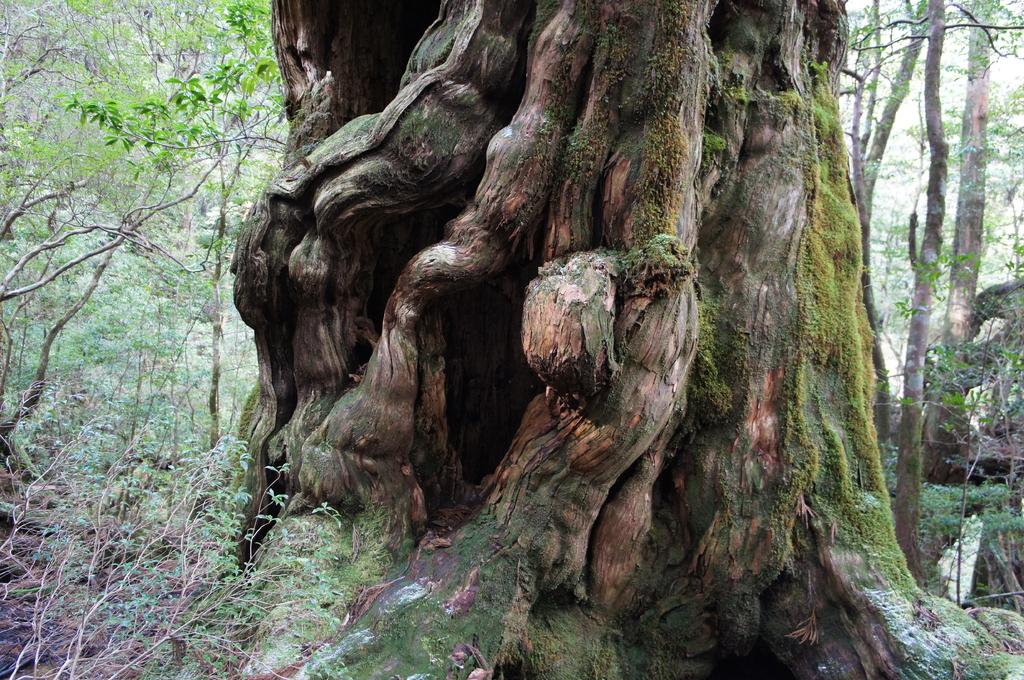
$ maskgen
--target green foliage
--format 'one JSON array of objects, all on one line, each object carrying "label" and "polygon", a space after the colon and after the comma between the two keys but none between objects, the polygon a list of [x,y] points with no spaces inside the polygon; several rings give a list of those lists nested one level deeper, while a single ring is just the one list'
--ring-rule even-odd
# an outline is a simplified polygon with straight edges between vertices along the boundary
[{"label": "green foliage", "polygon": [[260,619],[257,635],[260,645],[255,651],[255,670],[285,668],[298,659],[311,641],[329,639],[343,630],[348,607],[353,604],[363,588],[382,581],[390,564],[390,555],[387,549],[387,518],[383,509],[364,512],[351,517],[342,514],[325,504],[315,509],[312,514],[287,517],[273,528],[273,550],[263,555],[258,570],[279,574],[280,578],[265,587],[259,597],[268,609]]},{"label": "green foliage", "polygon": [[744,107],[750,103],[750,95],[746,89],[741,85],[728,85],[723,90],[725,95]]},{"label": "green foliage", "polygon": [[213,38],[223,45],[240,45],[241,51],[223,49],[216,60],[203,73],[182,77],[171,76],[163,81],[164,91],[146,93],[121,99],[92,99],[78,93],[70,93],[63,98],[66,110],[78,115],[82,123],[93,123],[105,132],[104,143],[109,146],[120,145],[127,151],[138,145],[158,153],[158,158],[167,161],[169,154],[225,142],[225,130],[239,126],[244,129],[254,118],[259,122],[262,114],[273,113],[280,107],[273,101],[254,103],[251,98],[257,89],[277,82],[279,77],[269,34],[269,13],[267,5],[249,0],[231,0],[223,9],[222,24]]},{"label": "green foliage", "polygon": [[[116,237],[124,239],[93,295],[59,335],[49,362],[50,398],[79,405],[70,426],[81,418],[110,416],[126,440],[143,431],[170,458],[191,446],[207,426],[203,407],[211,372],[207,321],[215,310],[224,319],[226,339],[220,392],[225,425],[234,423],[252,379],[252,349],[236,316],[222,303],[213,311],[211,298],[228,299],[229,276],[213,279],[255,194],[276,162],[274,135],[279,134],[279,96],[269,28],[269,3],[259,0],[224,0],[200,7],[187,3],[118,6],[84,0],[60,8],[24,3],[9,18],[41,50],[7,53],[0,62],[10,86],[0,103],[0,122],[7,163],[0,165],[0,205],[29,205],[0,244],[0,253],[11,262],[46,246],[19,271],[10,270],[11,286],[26,286],[57,268],[72,267],[62,276],[2,308],[0,320],[14,342],[7,349],[4,402],[15,405],[34,378],[42,337],[88,284],[96,257],[73,264]],[[36,425],[26,423],[18,443],[32,451]],[[217,236],[222,211],[227,232]]]},{"label": "green foliage", "polygon": [[[233,472],[249,460],[240,440],[227,435],[210,448],[211,320],[223,323],[219,413],[223,432],[233,431],[256,373],[251,338],[230,305],[227,252],[251,202],[276,164],[283,125],[269,27],[269,3],[262,0],[150,3],[85,0],[55,4],[28,0],[5,9],[5,26],[22,38],[19,49],[0,53],[0,143],[6,155],[0,166],[0,205],[20,210],[0,243],[10,286],[28,289],[0,306],[4,419],[16,409],[38,370],[43,337],[83,294],[95,272],[96,249],[116,241],[117,248],[96,289],[59,334],[50,354],[43,398],[12,434],[16,455],[3,461],[20,469],[14,487],[0,490],[7,502],[11,493],[55,526],[37,555],[28,557],[28,580],[64,561],[71,567],[59,575],[60,601],[39,616],[68,626],[96,604],[84,634],[108,636],[118,657],[102,654],[81,662],[79,674],[108,677],[106,664],[175,666],[170,660],[210,673],[236,667],[244,628],[261,610],[250,581],[236,563],[239,489]],[[0,602],[0,607],[35,607],[26,593]],[[115,595],[96,601],[108,585]]]},{"label": "green foliage", "polygon": [[[169,465],[144,450],[124,449],[109,418],[92,421],[77,431],[67,431],[64,439],[37,438],[49,445],[32,451],[42,473],[18,490],[15,502],[35,522],[46,523],[42,534],[17,521],[10,530],[17,539],[3,543],[4,562],[15,556],[25,570],[4,594],[3,607],[30,613],[46,624],[49,634],[59,630],[65,642],[46,641],[49,651],[73,659],[84,676],[107,677],[111,670],[131,666],[140,670],[152,663],[154,668],[183,667],[229,669],[242,658],[242,623],[259,616],[258,580],[276,575],[243,573],[233,554],[239,520],[233,509],[236,490],[229,482],[230,462],[243,444],[229,437],[216,450],[191,449]],[[101,652],[76,650],[72,641],[79,634],[86,639],[100,635],[109,643]],[[60,593],[57,599],[36,599],[36,593]],[[56,406],[54,416],[68,414],[68,405]],[[222,641],[218,648],[206,643],[211,637]]]},{"label": "green foliage", "polygon": [[[922,490],[921,505],[920,541],[926,554],[938,554],[956,541],[961,529],[961,516],[977,515],[983,522],[980,564],[975,597],[1005,592],[1004,574],[999,572],[1001,568],[1012,567],[1009,563],[1015,546],[1024,544],[1024,519],[1019,490],[1010,485],[995,481],[989,481],[977,485],[971,484],[966,487],[951,485],[926,484]],[[928,573],[930,582],[938,591],[943,587],[935,573]],[[1008,602],[995,600],[996,605]]]}]

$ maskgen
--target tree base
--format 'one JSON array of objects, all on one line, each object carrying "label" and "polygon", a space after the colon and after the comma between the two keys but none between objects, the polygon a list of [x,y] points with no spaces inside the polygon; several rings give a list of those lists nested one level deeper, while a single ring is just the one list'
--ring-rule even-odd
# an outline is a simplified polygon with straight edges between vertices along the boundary
[{"label": "tree base", "polygon": [[725,650],[715,633],[715,616],[701,599],[677,600],[669,607],[613,616],[573,593],[538,593],[529,568],[530,557],[506,537],[493,516],[478,514],[445,541],[427,541],[416,549],[412,561],[387,568],[386,535],[377,516],[359,515],[355,520],[312,515],[284,519],[270,536],[276,557],[259,568],[274,569],[302,554],[304,567],[293,579],[266,595],[275,604],[262,624],[247,677],[301,677],[328,680],[369,680],[399,678],[533,678],[577,680],[610,678],[697,679],[737,677],[744,670],[762,677],[822,679],[1019,680],[1024,670],[1024,619],[1004,610],[976,609],[966,612],[947,601],[915,592],[910,598],[890,589],[845,586],[851,601],[837,602],[833,593],[820,593],[813,613],[794,627],[792,621],[806,614],[807,594],[793,574],[786,574],[754,603],[747,614],[758,619],[754,643],[738,655]]}]

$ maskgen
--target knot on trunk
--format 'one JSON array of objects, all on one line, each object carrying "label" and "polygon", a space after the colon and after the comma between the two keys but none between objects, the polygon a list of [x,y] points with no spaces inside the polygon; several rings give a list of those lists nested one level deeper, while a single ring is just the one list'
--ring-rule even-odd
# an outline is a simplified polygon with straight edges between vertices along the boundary
[{"label": "knot on trunk", "polygon": [[587,252],[551,263],[542,268],[538,277],[529,286],[523,312],[522,339],[524,352],[530,367],[546,384],[562,396],[591,397],[605,387],[611,377],[619,368],[615,358],[614,330],[616,298],[616,277],[620,267],[615,259],[602,253]]}]

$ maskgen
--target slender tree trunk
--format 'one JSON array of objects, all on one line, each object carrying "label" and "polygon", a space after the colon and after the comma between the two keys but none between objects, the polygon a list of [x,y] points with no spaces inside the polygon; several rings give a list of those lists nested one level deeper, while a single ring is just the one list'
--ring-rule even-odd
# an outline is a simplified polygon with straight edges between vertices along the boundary
[{"label": "slender tree trunk", "polygon": [[223,242],[226,234],[227,210],[227,196],[222,182],[222,192],[215,235],[214,255],[215,259],[212,275],[212,296],[210,309],[211,329],[211,368],[208,407],[210,417],[209,444],[211,449],[217,446],[221,438],[219,394],[221,375],[221,348],[223,336],[223,305],[221,297],[221,290],[223,271]]},{"label": "slender tree trunk", "polygon": [[[851,176],[860,220],[863,264],[862,281],[865,308],[872,333],[872,357],[876,375],[874,417],[879,440],[883,442],[892,441],[892,400],[888,373],[881,341],[881,328],[875,303],[871,275],[871,225],[874,201],[874,192],[881,166],[896,117],[907,95],[915,71],[923,40],[915,38],[908,43],[903,52],[898,70],[894,77],[880,117],[876,122],[870,119],[873,103],[869,105],[868,119],[864,121],[863,102],[866,89],[872,98],[879,85],[880,66],[873,67],[870,78],[861,77],[857,83],[853,116],[851,155]],[[876,23],[879,15],[875,7]]]},{"label": "slender tree trunk", "polygon": [[[972,30],[968,58],[968,82],[962,119],[960,179],[950,278],[950,288],[942,342],[953,352],[972,338],[971,327],[983,247],[986,186],[987,131],[989,103],[989,41],[984,31]],[[941,397],[943,393],[966,394],[972,386],[964,383],[958,374],[962,372],[954,368],[950,376],[944,373],[934,376],[932,390],[937,396],[927,410],[925,430],[926,477],[934,482],[946,482],[962,479],[969,456],[969,422],[963,409],[947,404]]]},{"label": "slender tree trunk", "polygon": [[134,447],[139,424],[139,418],[142,401],[142,390],[144,382],[144,352],[140,349],[137,356],[134,394],[134,398],[131,410],[131,424],[126,444],[130,447]]},{"label": "slender tree trunk", "polygon": [[[11,374],[11,367],[15,351],[15,341],[10,331],[15,321],[31,300],[30,296],[25,296],[17,305],[8,319],[1,320],[4,342],[4,349],[3,362],[0,368],[0,410],[6,410],[7,406],[6,396],[7,394],[8,380]],[[3,312],[3,303],[0,303],[0,312]]]},{"label": "slender tree trunk", "polygon": [[925,66],[925,115],[930,157],[925,224],[919,252],[915,252],[915,229],[911,229],[910,256],[914,274],[911,315],[904,372],[904,398],[899,433],[899,449],[897,467],[897,488],[894,509],[896,534],[912,572],[920,580],[923,575],[918,542],[918,527],[922,478],[922,440],[924,395],[924,368],[928,347],[934,291],[934,277],[941,248],[945,207],[948,164],[948,147],[944,134],[940,96],[941,84],[941,61],[945,29],[945,6],[943,0],[928,0],[929,35]]},{"label": "slender tree trunk", "polygon": [[989,112],[990,52],[989,40],[984,31],[975,29],[971,34],[968,61],[968,83],[962,120],[961,143],[962,148],[960,178],[947,313],[943,337],[944,343],[953,344],[968,340],[982,254],[986,197],[986,176],[988,148],[987,137]]},{"label": "slender tree trunk", "polygon": [[[1003,633],[917,591],[896,541],[872,423],[870,331],[862,301],[860,224],[850,195],[846,153],[834,88],[845,42],[843,9],[837,2],[620,0],[444,0],[390,90],[318,132],[302,126],[310,107],[333,111],[349,83],[375,73],[332,71],[333,87],[292,110],[293,157],[252,213],[237,244],[235,302],[254,332],[260,361],[260,400],[248,425],[250,449],[247,549],[264,569],[290,568],[289,587],[268,590],[251,672],[306,673],[309,677],[592,678],[615,677],[704,678],[731,656],[751,675],[773,664],[800,678],[953,677],[955,656],[983,675]],[[337,31],[385,20],[390,3],[356,17],[340,2],[336,23],[286,18],[276,4],[278,37]],[[371,560],[383,553],[395,563],[390,577]],[[323,63],[300,69],[303,74],[327,72]]]}]

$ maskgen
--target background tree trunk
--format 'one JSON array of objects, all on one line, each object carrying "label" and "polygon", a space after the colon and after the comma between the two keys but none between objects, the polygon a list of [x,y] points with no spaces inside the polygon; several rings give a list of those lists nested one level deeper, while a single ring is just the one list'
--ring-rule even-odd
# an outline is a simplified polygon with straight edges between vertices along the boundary
[{"label": "background tree trunk", "polygon": [[[863,267],[862,278],[865,308],[873,336],[872,353],[876,377],[875,408],[875,422],[879,441],[892,442],[892,399],[887,368],[881,342],[881,325],[875,305],[871,273],[871,226],[874,202],[874,191],[897,114],[908,94],[924,39],[912,39],[903,50],[898,70],[893,79],[880,116],[877,121],[872,119],[872,112],[881,74],[879,39],[881,28],[878,7],[873,7],[873,17],[877,28],[874,48],[875,62],[867,74],[856,74],[857,84],[854,93],[853,124],[851,132],[851,176],[861,227]],[[870,98],[866,112],[863,101],[866,93]],[[914,11],[908,6],[908,13],[912,16]]]},{"label": "background tree trunk", "polygon": [[920,580],[923,575],[917,539],[922,478],[922,440],[924,397],[924,369],[928,347],[934,288],[934,277],[941,248],[943,224],[945,216],[946,184],[948,169],[948,148],[943,127],[940,97],[941,83],[941,61],[945,30],[945,4],[940,0],[929,0],[928,15],[929,32],[925,66],[925,115],[930,158],[925,225],[919,253],[916,249],[915,229],[911,227],[910,258],[914,273],[912,308],[904,369],[904,394],[899,433],[899,448],[897,466],[897,487],[894,511],[896,534],[912,573]]},{"label": "background tree trunk", "polygon": [[215,258],[211,277],[212,291],[210,310],[211,332],[211,363],[210,382],[207,405],[210,417],[209,436],[209,445],[212,450],[217,446],[221,438],[220,415],[221,348],[223,337],[223,306],[221,292],[221,287],[223,272],[223,242],[226,233],[227,215],[227,195],[222,175],[221,182],[221,195],[218,209],[217,224],[213,254]]},{"label": "background tree trunk", "polygon": [[[960,180],[950,276],[950,289],[942,343],[955,352],[959,346],[972,339],[971,328],[984,240],[984,221],[986,197],[986,159],[988,152],[987,136],[989,101],[989,67],[990,45],[985,31],[972,29],[968,57],[968,82],[962,119]],[[942,403],[941,399],[927,409],[925,429],[926,477],[932,481],[947,482],[962,476],[969,457],[970,426],[964,409]],[[935,393],[966,393],[971,389],[955,376],[949,381],[938,375],[933,379]]]},{"label": "background tree trunk", "polygon": [[[262,569],[294,563],[276,556],[298,548],[313,562],[315,612],[344,608],[344,615],[300,614],[284,604],[297,593],[270,593],[253,670],[302,667],[312,677],[386,678],[426,673],[455,678],[709,677],[725,658],[803,678],[954,677],[958,655],[981,674],[1010,661],[997,639],[1003,619],[976,619],[918,592],[895,540],[871,415],[871,337],[862,301],[860,224],[851,199],[842,129],[833,91],[846,40],[842,7],[834,1],[736,0],[709,2],[586,0],[443,0],[376,114],[369,101],[338,129],[304,133],[311,111],[341,97],[347,86],[291,97],[295,153],[248,220],[236,253],[236,305],[255,333],[260,360],[260,401],[250,423],[248,541]],[[275,4],[275,24],[288,91],[303,92],[298,74],[326,74],[329,49],[299,70],[288,65],[290,37],[383,21],[392,6],[339,2],[334,23],[321,21],[314,3]],[[416,17],[409,12],[393,32],[377,32],[383,50],[400,51]],[[394,569],[365,578],[371,543],[392,556]],[[331,600],[360,573],[366,585],[352,601]]]},{"label": "background tree trunk", "polygon": [[963,112],[961,138],[961,168],[951,271],[951,284],[943,340],[948,344],[962,342],[969,338],[973,302],[977,291],[979,269],[983,246],[986,193],[986,161],[988,149],[987,138],[989,110],[989,68],[990,46],[988,37],[983,30],[972,29],[968,58],[968,85]]}]

